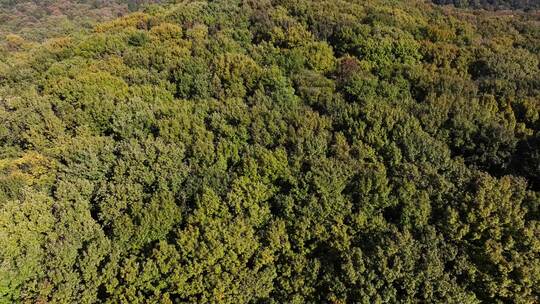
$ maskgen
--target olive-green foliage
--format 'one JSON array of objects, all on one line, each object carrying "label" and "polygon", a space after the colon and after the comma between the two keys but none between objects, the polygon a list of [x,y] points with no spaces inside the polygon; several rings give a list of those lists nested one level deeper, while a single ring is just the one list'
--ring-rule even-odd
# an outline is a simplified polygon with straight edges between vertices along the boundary
[{"label": "olive-green foliage", "polygon": [[538,19],[520,14],[511,19],[484,13],[472,16],[451,8],[441,9],[421,1],[299,0],[221,0],[217,1],[178,1],[96,25],[92,33],[71,37],[58,37],[32,47],[13,35],[0,63],[0,303],[539,303],[540,297],[540,90]]}]

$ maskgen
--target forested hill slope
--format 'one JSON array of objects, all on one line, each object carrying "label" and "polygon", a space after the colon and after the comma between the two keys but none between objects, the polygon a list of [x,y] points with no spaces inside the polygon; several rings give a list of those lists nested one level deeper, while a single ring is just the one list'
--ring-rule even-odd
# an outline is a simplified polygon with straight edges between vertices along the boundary
[{"label": "forested hill slope", "polygon": [[538,18],[528,14],[504,15],[439,7],[423,1],[349,0],[220,0],[188,1],[155,7],[95,26],[92,33],[48,39],[36,47],[3,48],[0,61],[0,303],[538,303],[540,295],[540,30]]},{"label": "forested hill slope", "polygon": [[451,4],[457,7],[464,8],[469,8],[495,10],[536,10],[540,9],[540,0],[433,0],[433,3],[440,4],[444,5]]},{"label": "forested hill slope", "polygon": [[0,0],[0,42],[7,42],[13,44],[25,44],[49,38],[68,35],[80,30],[90,28],[97,22],[107,21],[136,10],[147,4],[159,2],[158,0]]},{"label": "forested hill slope", "polygon": [[540,1],[536,0],[432,0],[434,4],[445,5],[451,4],[460,8],[472,8],[476,9],[499,10],[536,10],[540,9]]}]

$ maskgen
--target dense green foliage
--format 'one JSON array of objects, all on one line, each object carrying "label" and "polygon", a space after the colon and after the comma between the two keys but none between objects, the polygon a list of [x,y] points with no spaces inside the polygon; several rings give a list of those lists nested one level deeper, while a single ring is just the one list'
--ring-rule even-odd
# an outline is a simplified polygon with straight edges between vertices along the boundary
[{"label": "dense green foliage", "polygon": [[0,296],[0,303],[539,303],[540,290],[540,31],[535,16],[476,14],[434,6],[420,1],[300,0],[221,0],[190,1],[154,7],[99,25],[88,35],[49,39],[37,47],[4,49],[0,61]]}]

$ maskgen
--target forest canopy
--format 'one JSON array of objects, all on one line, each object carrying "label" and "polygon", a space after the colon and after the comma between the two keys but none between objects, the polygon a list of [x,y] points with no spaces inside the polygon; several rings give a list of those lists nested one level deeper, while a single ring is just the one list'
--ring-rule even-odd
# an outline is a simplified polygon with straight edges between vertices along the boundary
[{"label": "forest canopy", "polygon": [[[449,7],[417,0],[217,0],[213,1],[170,1],[166,4],[134,7],[135,12],[116,18],[91,18],[91,30],[71,32],[45,32],[39,38],[15,34],[9,22],[1,24],[0,33],[8,33],[0,51],[0,303],[539,303],[540,290],[540,19],[533,13],[502,14]],[[3,12],[38,2],[1,1]],[[93,5],[102,1],[72,1],[78,5]],[[115,7],[125,1],[112,1],[104,7]],[[61,1],[46,1],[47,5],[56,8]]]},{"label": "forest canopy", "polygon": [[96,23],[110,20],[127,14],[131,11],[135,11],[149,4],[160,2],[159,0],[0,0],[0,44],[13,44],[15,40],[19,40],[19,44],[23,43],[27,45],[34,42],[41,42],[46,39],[70,35],[91,29]]},{"label": "forest canopy", "polygon": [[534,0],[431,0],[435,3],[441,5],[446,5],[451,4],[457,7],[464,8],[474,8],[479,9],[479,8],[491,10],[532,10],[536,10],[540,9],[540,1]]}]

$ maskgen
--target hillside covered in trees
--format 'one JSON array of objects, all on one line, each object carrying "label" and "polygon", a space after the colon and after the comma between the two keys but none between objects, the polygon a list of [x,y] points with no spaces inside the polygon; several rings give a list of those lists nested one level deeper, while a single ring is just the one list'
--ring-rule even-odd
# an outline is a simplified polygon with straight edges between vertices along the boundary
[{"label": "hillside covered in trees", "polygon": [[111,20],[143,7],[147,4],[161,2],[157,0],[0,0],[0,44],[9,45],[27,45],[30,43],[42,41],[49,38],[71,35],[82,30],[91,29],[97,22]]},{"label": "hillside covered in trees", "polygon": [[441,5],[448,5],[450,4],[462,8],[471,8],[493,10],[540,10],[540,1],[536,0],[432,0],[432,2]]},{"label": "hillside covered in trees", "polygon": [[[420,0],[217,0],[189,1],[148,6],[141,11],[95,25],[88,33],[46,33],[31,46],[9,43],[0,47],[0,303],[532,303],[540,301],[540,20],[536,14],[501,14],[444,7]],[[2,24],[4,34],[17,29],[15,19]],[[24,4],[2,1],[4,12]]]}]

